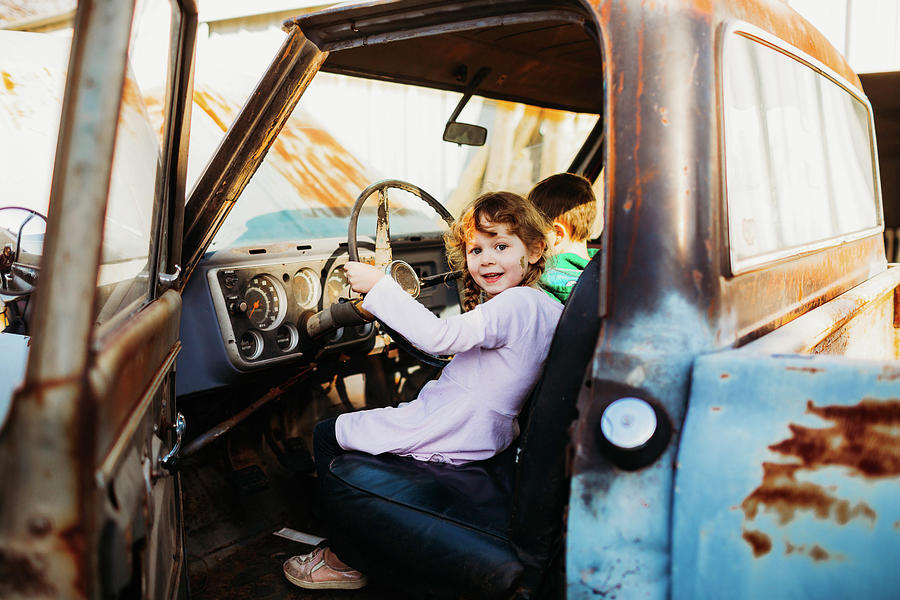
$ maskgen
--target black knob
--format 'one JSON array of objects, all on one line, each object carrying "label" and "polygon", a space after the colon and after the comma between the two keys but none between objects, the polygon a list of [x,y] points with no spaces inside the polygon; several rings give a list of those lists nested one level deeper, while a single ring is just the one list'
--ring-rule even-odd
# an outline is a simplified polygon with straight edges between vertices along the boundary
[{"label": "black knob", "polygon": [[240,301],[230,303],[229,308],[229,312],[233,314],[242,314],[246,312],[248,307],[247,302],[242,300]]}]

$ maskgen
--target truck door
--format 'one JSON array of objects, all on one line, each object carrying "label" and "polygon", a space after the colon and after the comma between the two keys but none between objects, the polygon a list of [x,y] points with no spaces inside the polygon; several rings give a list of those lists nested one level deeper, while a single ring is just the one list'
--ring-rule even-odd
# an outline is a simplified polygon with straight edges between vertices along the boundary
[{"label": "truck door", "polygon": [[[184,428],[174,404],[174,367],[179,348],[180,295],[169,288],[177,283],[196,17],[193,0],[80,0],[76,9],[60,119],[40,272],[29,324],[30,350],[23,382],[14,393],[10,417],[0,435],[0,597],[87,598],[126,597],[173,598],[184,576],[178,480],[171,456]],[[141,78],[147,62],[159,73],[157,89]]]}]

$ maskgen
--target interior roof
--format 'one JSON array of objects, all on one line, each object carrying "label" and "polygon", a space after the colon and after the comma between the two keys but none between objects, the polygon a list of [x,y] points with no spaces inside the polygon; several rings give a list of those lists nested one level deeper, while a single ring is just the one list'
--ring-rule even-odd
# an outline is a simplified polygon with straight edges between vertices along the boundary
[{"label": "interior roof", "polygon": [[598,44],[580,22],[545,20],[445,33],[332,51],[321,70],[462,92],[473,75],[483,66],[492,70],[475,93],[480,96],[584,113],[602,114],[602,62]]}]

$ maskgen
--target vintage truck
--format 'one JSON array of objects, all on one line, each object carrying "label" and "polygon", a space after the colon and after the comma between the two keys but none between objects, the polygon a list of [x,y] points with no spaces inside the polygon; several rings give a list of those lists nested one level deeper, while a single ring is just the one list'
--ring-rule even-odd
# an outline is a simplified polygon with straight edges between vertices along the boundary
[{"label": "vintage truck", "polygon": [[[1,336],[5,396],[0,405],[0,597],[16,598],[305,597],[281,577],[281,561],[309,548],[273,532],[309,542],[320,535],[373,582],[352,597],[569,598],[695,598],[896,597],[900,577],[893,558],[900,546],[900,376],[896,290],[900,272],[885,262],[881,197],[872,110],[852,69],[821,34],[780,0],[382,1],[334,8],[286,20],[284,43],[237,115],[193,91],[197,12],[193,0],[164,1],[171,33],[156,56],[166,75],[159,103],[135,82],[134,2],[80,0],[64,64],[12,67],[14,52],[3,52],[3,147],[9,158],[39,127],[19,127],[11,100],[55,73],[65,88],[57,97],[58,137],[43,150],[54,158],[52,184],[32,178],[47,225],[21,250],[27,211],[0,211],[0,225],[18,257],[12,272],[1,291],[9,330]],[[605,208],[599,248],[566,305],[542,376],[519,419],[522,433],[511,449],[486,462],[457,467],[359,453],[336,458],[322,482],[310,475],[309,435],[316,418],[409,400],[443,364],[357,313],[339,266],[351,256],[383,264],[402,259],[395,271],[438,315],[458,312],[458,294],[447,269],[439,234],[461,202],[487,189],[524,190],[555,170],[581,173],[593,181]],[[202,120],[227,130],[209,160],[194,158]],[[41,34],[0,33],[10,49],[43,45]]]}]

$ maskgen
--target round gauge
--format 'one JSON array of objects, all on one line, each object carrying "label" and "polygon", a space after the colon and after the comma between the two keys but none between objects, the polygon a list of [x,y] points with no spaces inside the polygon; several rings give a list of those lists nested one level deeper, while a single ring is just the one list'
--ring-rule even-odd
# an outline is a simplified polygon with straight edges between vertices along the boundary
[{"label": "round gauge", "polygon": [[321,286],[318,275],[311,269],[307,268],[303,268],[296,273],[292,279],[291,285],[295,300],[300,307],[304,309],[311,309],[315,307],[321,295]]},{"label": "round gauge", "polygon": [[291,324],[283,324],[276,330],[276,344],[282,352],[288,352],[293,350],[298,345],[299,339],[299,335],[297,329]]},{"label": "round gauge", "polygon": [[266,275],[259,275],[252,278],[244,293],[243,299],[246,304],[246,315],[253,325],[264,331],[270,330],[278,326],[283,319],[286,309],[284,298],[284,291],[280,283],[270,276]]},{"label": "round gauge", "polygon": [[264,346],[263,338],[259,332],[254,330],[247,330],[241,337],[238,345],[240,354],[246,359],[253,360],[257,358],[262,354]]},{"label": "round gauge", "polygon": [[336,302],[342,297],[349,297],[350,293],[350,289],[346,274],[342,266],[336,266],[329,274],[325,282],[324,297],[324,306],[328,306]]}]

